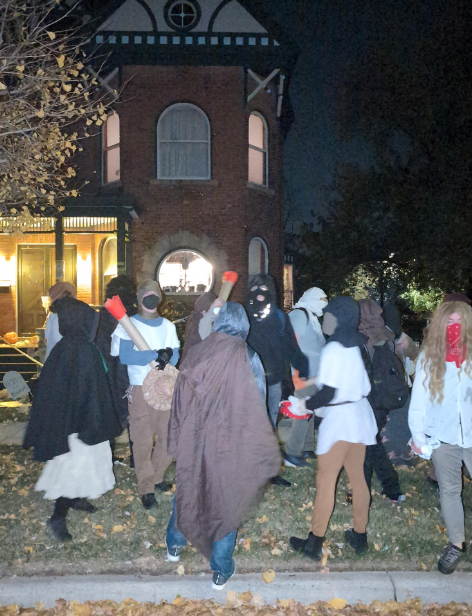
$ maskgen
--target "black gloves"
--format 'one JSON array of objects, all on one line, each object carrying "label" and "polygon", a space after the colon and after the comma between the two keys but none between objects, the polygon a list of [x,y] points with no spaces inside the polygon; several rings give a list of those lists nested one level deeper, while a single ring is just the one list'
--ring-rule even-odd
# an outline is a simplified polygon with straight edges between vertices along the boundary
[{"label": "black gloves", "polygon": [[164,348],[166,349],[161,349],[157,351],[156,351],[158,355],[155,361],[157,362],[159,371],[160,370],[164,370],[165,366],[168,364],[171,359],[173,354],[173,350],[169,347]]}]

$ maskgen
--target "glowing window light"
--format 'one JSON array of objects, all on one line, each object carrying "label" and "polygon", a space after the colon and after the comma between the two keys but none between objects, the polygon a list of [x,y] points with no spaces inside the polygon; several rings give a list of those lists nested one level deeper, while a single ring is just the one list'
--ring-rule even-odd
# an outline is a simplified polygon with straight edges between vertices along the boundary
[{"label": "glowing window light", "polygon": [[210,290],[213,282],[213,268],[212,264],[196,251],[188,250],[178,250],[167,256],[161,264],[158,271],[158,279],[162,289],[167,294],[191,294],[203,293]]}]

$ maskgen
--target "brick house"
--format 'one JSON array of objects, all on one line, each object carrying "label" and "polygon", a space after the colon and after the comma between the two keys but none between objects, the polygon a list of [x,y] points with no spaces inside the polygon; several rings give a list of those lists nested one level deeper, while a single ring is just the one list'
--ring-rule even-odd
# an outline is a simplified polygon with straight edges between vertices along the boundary
[{"label": "brick house", "polygon": [[283,282],[283,202],[282,169],[283,139],[291,118],[287,94],[288,82],[296,54],[295,46],[273,27],[268,17],[253,10],[250,3],[234,0],[127,0],[106,2],[95,18],[92,40],[107,59],[102,86],[121,88],[123,95],[99,133],[83,142],[84,151],[75,158],[80,182],[90,182],[66,208],[63,218],[51,220],[46,234],[33,229],[21,240],[0,232],[0,267],[5,261],[0,280],[0,334],[13,329],[24,335],[33,333],[43,317],[40,296],[54,280],[64,278],[78,284],[79,298],[93,304],[102,303],[106,281],[118,272],[131,273],[138,282],[149,277],[158,279],[167,297],[178,296],[189,303],[207,289],[218,290],[223,270],[234,269],[241,275],[233,296],[236,301],[243,301],[248,273],[268,272]]}]

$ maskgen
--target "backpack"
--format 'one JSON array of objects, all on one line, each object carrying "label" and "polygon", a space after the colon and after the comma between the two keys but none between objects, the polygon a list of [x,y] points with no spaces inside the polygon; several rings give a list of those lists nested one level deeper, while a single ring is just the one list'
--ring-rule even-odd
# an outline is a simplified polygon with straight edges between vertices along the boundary
[{"label": "backpack", "polygon": [[403,407],[406,402],[409,395],[409,388],[406,379],[404,368],[400,359],[387,344],[375,348],[372,360],[372,370],[373,374],[372,383],[372,388],[370,396],[372,407],[377,410],[391,411]]}]

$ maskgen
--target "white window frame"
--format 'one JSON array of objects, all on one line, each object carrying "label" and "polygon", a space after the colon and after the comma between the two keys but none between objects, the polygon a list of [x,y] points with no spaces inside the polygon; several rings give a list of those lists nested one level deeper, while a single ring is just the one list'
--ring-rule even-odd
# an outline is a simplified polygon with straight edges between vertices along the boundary
[{"label": "white window frame", "polygon": [[250,116],[257,116],[262,120],[264,128],[264,149],[260,148],[249,143],[249,121],[248,124],[248,141],[249,149],[255,150],[264,154],[264,166],[265,170],[264,179],[264,183],[260,184],[250,181],[250,183],[256,186],[260,186],[269,187],[269,170],[268,131],[268,125],[266,120],[264,116],[260,113],[256,111],[252,111]]},{"label": "white window frame", "polygon": [[[167,108],[160,116],[157,125],[156,133],[157,151],[157,163],[156,176],[158,180],[191,180],[200,181],[211,180],[211,127],[207,114],[199,107],[189,103],[176,103]],[[160,143],[203,143],[207,144],[208,156],[208,175],[205,177],[160,177]],[[204,118],[207,126],[208,134],[208,140],[159,140],[159,126],[163,118],[170,112],[179,108],[191,108],[197,110]]]},{"label": "white window frame", "polygon": [[[267,244],[264,239],[258,236],[254,236],[256,237],[251,238],[248,249],[248,275],[269,274],[269,253]],[[260,266],[261,260],[261,256],[260,251],[263,250],[264,252],[264,271],[254,272],[253,267],[255,260],[255,256],[253,255],[254,247],[257,243],[259,250],[259,254],[258,263]]]},{"label": "white window frame", "polygon": [[102,186],[106,186],[121,181],[121,149],[120,152],[120,177],[116,180],[106,181],[107,172],[108,168],[108,163],[107,156],[110,151],[114,149],[120,149],[121,145],[121,119],[119,114],[115,111],[112,115],[116,115],[118,118],[118,123],[119,139],[118,143],[112,146],[107,147],[107,130],[106,126],[108,119],[104,122],[102,126],[101,143],[102,156],[101,167],[101,180]]}]

